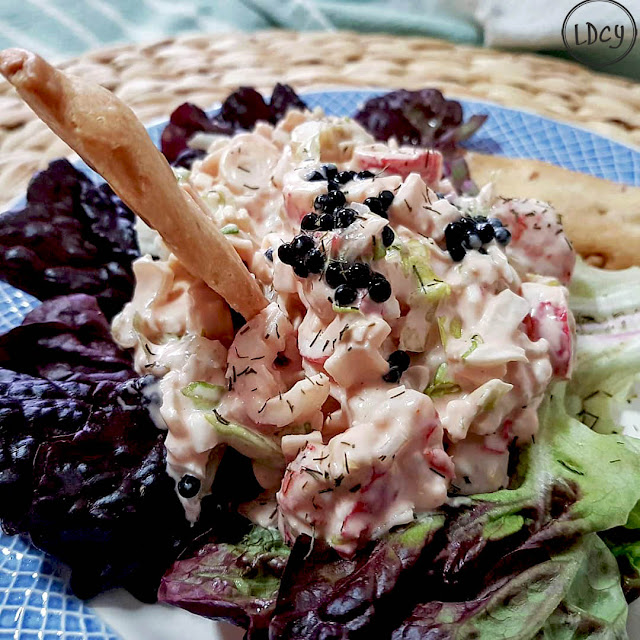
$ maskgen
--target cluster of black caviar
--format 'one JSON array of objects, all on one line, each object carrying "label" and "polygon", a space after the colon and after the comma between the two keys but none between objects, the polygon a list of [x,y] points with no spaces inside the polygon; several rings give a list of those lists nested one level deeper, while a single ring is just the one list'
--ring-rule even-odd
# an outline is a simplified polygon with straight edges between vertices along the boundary
[{"label": "cluster of black caviar", "polygon": [[392,383],[397,383],[400,379],[402,375],[408,368],[410,364],[410,358],[406,351],[401,350],[397,350],[390,354],[387,360],[389,364],[389,371],[383,375],[383,379],[387,382]]},{"label": "cluster of black caviar", "polygon": [[316,248],[313,238],[304,234],[300,234],[293,238],[292,242],[282,244],[278,249],[278,256],[281,262],[291,266],[298,277],[304,278],[308,277],[310,273],[321,273],[325,264],[325,258],[321,251]]},{"label": "cluster of black caviar", "polygon": [[[328,192],[317,196],[314,202],[314,212],[307,213],[301,220],[301,228],[302,232],[326,231],[345,228],[351,225],[357,218],[357,211],[345,206],[346,198],[340,187],[352,180],[361,180],[371,178],[375,175],[368,171],[339,171],[334,164],[326,164],[304,176],[307,181],[317,181],[326,180],[328,184]],[[383,275],[372,271],[368,264],[360,262],[349,263],[340,261],[331,261],[325,271],[324,276],[327,283],[335,291],[333,301],[340,306],[347,306],[356,301],[359,289],[366,289],[373,302],[382,303],[389,299],[392,287]],[[303,233],[296,236],[291,242],[282,244],[278,249],[278,257],[283,263],[291,266],[298,277],[306,278],[311,274],[319,274],[324,270],[326,259],[324,255],[316,246],[312,236]],[[365,199],[365,203],[373,212],[386,218],[387,210],[394,198],[393,192],[383,190],[378,197]],[[381,235],[383,246],[388,247],[394,242],[395,235],[391,227],[385,226]],[[273,260],[272,251],[267,250],[266,259]]]},{"label": "cluster of black caviar", "polygon": [[357,297],[358,289],[367,289],[370,298],[377,303],[385,302],[391,296],[391,287],[388,281],[382,274],[372,271],[368,264],[360,262],[349,263],[331,260],[325,272],[325,279],[329,287],[335,289],[334,300],[338,306],[347,306],[354,302]]},{"label": "cluster of black caviar", "polygon": [[301,224],[301,228],[306,231],[329,231],[338,228],[345,228],[351,225],[355,220],[357,216],[357,212],[351,208],[345,207],[335,208],[335,198],[327,198],[327,196],[332,196],[340,194],[342,202],[344,203],[344,195],[340,191],[321,195],[317,197],[315,206],[317,207],[319,199],[324,198],[320,205],[322,208],[320,209],[321,213],[308,213],[302,219]]},{"label": "cluster of black caviar", "polygon": [[486,254],[484,246],[495,239],[499,244],[504,245],[508,244],[511,238],[511,233],[505,228],[500,220],[496,218],[487,218],[483,216],[470,217],[466,216],[447,225],[445,232],[446,247],[452,259],[457,262],[462,260],[468,250],[474,249]]},{"label": "cluster of black caviar", "polygon": [[201,486],[200,480],[193,475],[185,474],[180,480],[178,484],[178,492],[182,497],[187,499],[194,497],[199,493]]},{"label": "cluster of black caviar", "polygon": [[325,164],[320,167],[320,169],[311,171],[305,176],[305,180],[310,181],[328,181],[328,191],[334,191],[339,190],[340,186],[348,183],[353,180],[362,180],[374,177],[373,173],[369,171],[356,172],[351,170],[339,171],[335,164]]},{"label": "cluster of black caviar", "polygon": [[373,213],[385,218],[388,218],[388,210],[394,199],[394,193],[388,190],[384,190],[376,197],[369,197],[364,200],[364,203]]}]

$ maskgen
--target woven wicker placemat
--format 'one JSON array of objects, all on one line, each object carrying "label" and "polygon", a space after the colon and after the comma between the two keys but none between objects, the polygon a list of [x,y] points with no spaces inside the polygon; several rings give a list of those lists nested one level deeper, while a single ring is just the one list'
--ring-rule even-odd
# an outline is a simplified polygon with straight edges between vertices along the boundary
[{"label": "woven wicker placemat", "polygon": [[[435,39],[349,33],[306,33],[267,31],[249,35],[236,33],[187,36],[159,41],[150,45],[127,45],[93,52],[59,65],[72,73],[92,79],[114,91],[145,121],[168,116],[174,107],[187,100],[207,108],[240,85],[252,85],[268,91],[278,81],[290,83],[297,89],[317,88],[326,86],[416,88],[435,85],[449,96],[478,97],[513,107],[522,107],[552,117],[576,123],[626,143],[640,145],[640,84],[590,71],[576,64],[543,56],[503,52],[457,45]],[[0,85],[0,207],[22,192],[31,174],[46,165],[50,159],[69,153],[69,149],[48,130],[17,97],[6,82]]]}]

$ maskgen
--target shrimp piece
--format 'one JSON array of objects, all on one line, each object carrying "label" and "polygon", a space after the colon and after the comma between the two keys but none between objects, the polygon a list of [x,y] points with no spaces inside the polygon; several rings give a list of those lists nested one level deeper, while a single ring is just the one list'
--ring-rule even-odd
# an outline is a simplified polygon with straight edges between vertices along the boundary
[{"label": "shrimp piece", "polygon": [[488,446],[487,438],[483,438],[479,436],[469,436],[464,440],[450,446],[448,451],[452,458],[455,465],[456,475],[452,485],[460,494],[467,495],[496,491],[507,486],[509,481],[508,472],[509,452],[507,447],[501,450]]},{"label": "shrimp piece", "polygon": [[283,437],[283,446],[289,463],[277,496],[279,507],[279,527],[290,541],[302,532],[324,539],[342,555],[349,558],[365,540],[378,537],[394,526],[412,521],[414,512],[436,508],[445,501],[449,479],[453,478],[454,468],[442,445],[442,429],[431,400],[422,393],[401,387],[393,389],[369,389],[347,402],[352,427],[334,437],[325,445],[318,435]]},{"label": "shrimp piece", "polygon": [[443,239],[446,226],[450,223],[460,218],[460,211],[446,199],[441,199],[430,189],[421,176],[416,173],[411,173],[404,181],[396,193],[389,210],[390,219],[393,225],[402,225],[425,237],[430,237],[438,242]]},{"label": "shrimp piece", "polygon": [[568,292],[565,287],[553,286],[531,282],[527,282],[522,284],[522,295],[531,305],[531,311],[524,321],[528,337],[534,342],[543,338],[549,343],[549,354],[554,376],[564,379],[570,379],[575,351],[574,347],[575,321],[568,303]]},{"label": "shrimp piece", "polygon": [[283,177],[282,194],[287,215],[290,220],[298,224],[304,215],[314,210],[314,202],[316,197],[327,192],[327,185],[326,181],[306,181],[305,176],[315,168],[315,165],[309,163],[308,167],[300,168],[287,172]]},{"label": "shrimp piece", "polygon": [[280,153],[277,147],[263,136],[254,133],[236,135],[221,154],[218,167],[219,177],[229,188],[234,193],[243,194],[248,189],[253,191],[269,185],[271,177],[280,157]]},{"label": "shrimp piece", "polygon": [[220,407],[222,413],[225,406],[233,407],[238,399],[251,422],[282,427],[302,421],[316,422],[322,405],[328,396],[330,388],[328,377],[321,373],[304,380],[297,354],[295,331],[285,312],[274,301],[239,331],[229,351],[227,373],[232,388]]},{"label": "shrimp piece", "polygon": [[384,171],[406,178],[412,173],[417,173],[429,185],[436,185],[442,176],[443,158],[439,151],[406,146],[402,146],[391,150],[388,144],[377,143],[356,148],[354,155],[354,159],[359,169],[377,171]]},{"label": "shrimp piece", "polygon": [[498,218],[511,232],[511,242],[506,248],[507,256],[525,271],[555,278],[565,285],[570,281],[576,261],[576,253],[564,232],[561,218],[551,206],[546,203],[531,199],[502,199],[491,208],[488,217]]}]

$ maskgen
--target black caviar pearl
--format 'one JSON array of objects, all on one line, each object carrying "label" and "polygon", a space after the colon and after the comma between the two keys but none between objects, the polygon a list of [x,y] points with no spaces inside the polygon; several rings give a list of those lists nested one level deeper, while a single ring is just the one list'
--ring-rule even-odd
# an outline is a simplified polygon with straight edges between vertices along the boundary
[{"label": "black caviar pearl", "polygon": [[325,279],[329,287],[334,288],[346,283],[345,272],[345,266],[343,262],[331,261],[325,272]]},{"label": "black caviar pearl", "polygon": [[479,249],[482,245],[482,241],[477,233],[473,232],[468,234],[464,241],[465,248],[470,249]]},{"label": "black caviar pearl", "polygon": [[327,195],[327,200],[326,211],[333,212],[336,208],[344,206],[346,198],[343,192],[339,191],[330,191]]},{"label": "black caviar pearl", "polygon": [[487,218],[486,216],[478,215],[474,217],[476,224],[479,223],[487,222]]},{"label": "black caviar pearl", "polygon": [[339,172],[335,179],[339,184],[345,184],[354,179],[356,172],[354,171],[343,171]]},{"label": "black caviar pearl", "polygon": [[312,213],[308,213],[302,218],[301,223],[301,229],[308,231],[316,229],[318,222],[318,218],[317,214]]},{"label": "black caviar pearl", "polygon": [[385,210],[381,202],[378,198],[374,197],[369,197],[364,200],[364,205],[366,206],[374,213],[381,216],[385,215]]},{"label": "black caviar pearl", "polygon": [[356,179],[363,180],[375,177],[374,176],[374,175],[371,171],[365,170],[364,170],[357,173],[356,175]]},{"label": "black caviar pearl", "polygon": [[398,383],[402,375],[402,371],[398,368],[392,366],[387,373],[382,376],[384,381],[391,383]]},{"label": "black caviar pearl", "polygon": [[273,250],[272,248],[268,248],[265,252],[265,257],[271,262],[273,262]]},{"label": "black caviar pearl", "polygon": [[466,235],[466,228],[461,221],[455,221],[447,225],[445,229],[445,238],[447,245],[452,244],[460,244],[464,239]]},{"label": "black caviar pearl", "polygon": [[190,498],[194,497],[199,493],[201,486],[201,481],[193,475],[185,474],[180,480],[178,484],[178,491],[180,495],[184,498]]},{"label": "black caviar pearl", "polygon": [[320,181],[325,180],[325,176],[319,171],[318,170],[314,170],[306,174],[304,179],[307,181]]},{"label": "black caviar pearl", "polygon": [[293,266],[293,270],[296,276],[301,277],[299,278],[304,278],[308,277],[309,273],[309,269],[305,262],[301,260],[302,261],[296,262]]},{"label": "black caviar pearl", "polygon": [[372,276],[371,268],[366,263],[357,262],[348,266],[345,272],[345,277],[348,284],[358,288],[367,288],[371,280]]},{"label": "black caviar pearl", "polygon": [[496,218],[490,218],[487,220],[494,228],[495,229],[503,227],[503,225],[502,221]]},{"label": "black caviar pearl", "polygon": [[461,247],[467,236],[468,229],[462,218],[461,220],[450,223],[445,227],[445,240],[447,249],[451,252],[452,248],[455,252],[459,247]]},{"label": "black caviar pearl", "polygon": [[321,230],[326,231],[334,229],[335,225],[335,219],[332,213],[324,213],[319,217],[318,224],[318,228]]},{"label": "black caviar pearl", "polygon": [[392,245],[395,239],[395,234],[391,227],[387,225],[383,229],[381,235],[383,244],[386,248]]},{"label": "black caviar pearl", "polygon": [[331,181],[328,181],[328,191],[330,192],[339,191],[341,186],[339,183],[333,180],[329,180]]},{"label": "black caviar pearl", "polygon": [[348,208],[339,208],[335,213],[335,226],[338,228],[345,228],[351,225],[355,220],[357,215],[355,210]]},{"label": "black caviar pearl", "polygon": [[377,196],[385,210],[389,208],[393,201],[395,196],[390,190],[384,190]]},{"label": "black caviar pearl", "polygon": [[463,259],[466,254],[466,251],[462,245],[454,245],[448,249],[450,255],[453,261],[459,262]]},{"label": "black caviar pearl", "polygon": [[323,255],[318,249],[314,248],[307,254],[305,258],[304,263],[306,267],[310,273],[319,273],[324,269],[325,259]]},{"label": "black caviar pearl", "polygon": [[390,284],[382,274],[374,273],[371,279],[368,289],[369,295],[372,300],[377,303],[382,303],[389,299],[392,292]]},{"label": "black caviar pearl", "polygon": [[495,229],[495,238],[498,243],[502,245],[506,245],[510,242],[511,238],[511,234],[508,229],[502,227],[498,227],[500,228]]},{"label": "black caviar pearl", "polygon": [[281,262],[288,265],[293,265],[296,260],[296,253],[290,243],[286,243],[278,246],[278,256]]},{"label": "black caviar pearl", "polygon": [[489,243],[494,237],[494,228],[488,221],[484,221],[478,223],[476,227],[476,231],[478,235],[483,243]]},{"label": "black caviar pearl", "polygon": [[325,211],[327,206],[328,200],[328,194],[320,194],[315,198],[314,203],[314,209],[320,211]]},{"label": "black caviar pearl", "polygon": [[389,355],[388,360],[390,367],[394,367],[399,369],[403,371],[407,370],[410,364],[410,358],[406,351],[400,350],[396,350]]},{"label": "black caviar pearl", "polygon": [[342,284],[337,287],[335,291],[334,296],[335,303],[341,306],[346,306],[352,303],[356,300],[357,296],[357,290],[347,284]]},{"label": "black caviar pearl", "polygon": [[294,238],[291,244],[293,250],[297,256],[301,256],[307,253],[315,247],[314,241],[310,236],[301,234]]},{"label": "black caviar pearl", "polygon": [[335,164],[324,164],[321,168],[327,180],[332,180],[338,175],[338,170]]}]

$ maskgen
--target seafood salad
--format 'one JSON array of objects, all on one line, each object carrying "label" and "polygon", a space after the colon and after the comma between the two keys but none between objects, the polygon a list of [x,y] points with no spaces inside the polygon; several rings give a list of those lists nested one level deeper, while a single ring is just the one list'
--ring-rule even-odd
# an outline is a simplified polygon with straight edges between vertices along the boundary
[{"label": "seafood salad", "polygon": [[538,430],[538,407],[551,380],[570,378],[573,357],[574,321],[566,297],[576,257],[553,207],[537,201],[496,199],[488,186],[475,197],[459,197],[442,174],[442,155],[437,151],[378,142],[354,120],[292,110],[275,126],[265,123],[231,137],[201,134],[193,143],[206,152],[187,169],[176,169],[177,178],[200,194],[215,221],[264,290],[269,305],[240,328],[222,298],[188,272],[151,231],[143,230],[149,253],[133,263],[136,285],[132,300],[112,322],[114,338],[121,347],[134,350],[136,371],[156,374],[162,400],[159,424],[166,427],[167,468],[190,521],[198,520],[200,502],[209,492],[225,447],[233,447],[251,459],[262,492],[258,500],[242,506],[248,517],[261,526],[277,526],[287,542],[307,533],[347,556],[396,526],[412,522],[416,515],[442,506],[450,495],[486,493],[507,487],[510,451],[531,442]]}]

